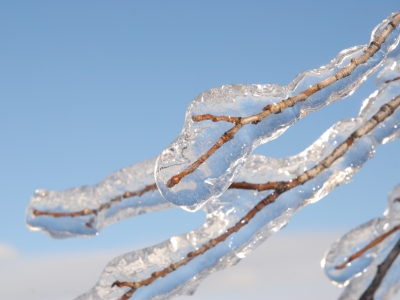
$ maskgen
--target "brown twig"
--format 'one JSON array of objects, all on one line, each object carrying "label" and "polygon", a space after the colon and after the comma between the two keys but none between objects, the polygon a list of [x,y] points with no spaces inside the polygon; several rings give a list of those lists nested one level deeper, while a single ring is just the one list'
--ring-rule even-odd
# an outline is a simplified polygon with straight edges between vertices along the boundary
[{"label": "brown twig", "polygon": [[[36,216],[49,216],[57,218],[62,217],[74,217],[90,215],[92,214],[97,215],[101,211],[105,209],[109,209],[113,205],[127,198],[136,196],[141,197],[144,193],[156,190],[158,189],[155,183],[154,184],[145,186],[143,189],[136,191],[129,192],[129,191],[115,197],[111,199],[107,202],[100,205],[98,208],[94,209],[85,208],[81,210],[73,212],[64,212],[42,211],[34,209],[32,213]],[[94,220],[93,218],[91,221],[85,224],[86,226],[91,227]]]},{"label": "brown twig", "polygon": [[[105,209],[109,209],[113,205],[125,199],[130,197],[139,196],[139,197],[148,192],[156,190],[157,188],[156,184],[152,184],[147,186],[139,191],[130,192],[126,192],[111,199],[107,202],[100,205],[98,208],[94,209],[85,208],[81,210],[77,211],[69,212],[65,212],[43,211],[34,209],[32,212],[35,216],[49,216],[57,218],[66,217],[76,217],[90,215],[92,214],[97,215],[101,211]],[[272,189],[276,188],[276,183],[258,184],[254,184],[243,182],[233,182],[229,188],[240,189],[249,189],[261,191]],[[85,224],[90,228],[94,220],[95,219],[91,219],[91,221]]]},{"label": "brown twig", "polygon": [[399,239],[396,244],[391,251],[384,261],[384,262],[379,265],[377,269],[377,272],[373,280],[366,290],[359,299],[362,300],[373,300],[375,292],[377,291],[380,286],[383,279],[400,253],[400,239]]},{"label": "brown twig", "polygon": [[395,78],[390,80],[385,81],[386,84],[389,83],[399,80],[400,80],[400,76],[399,76]]},{"label": "brown twig", "polygon": [[223,121],[233,123],[240,123],[241,117],[222,116],[217,116],[210,114],[206,114],[202,115],[192,116],[192,120],[195,122],[199,122],[203,121],[208,120],[215,122]]},{"label": "brown twig", "polygon": [[400,13],[396,13],[386,27],[382,32],[375,40],[371,42],[369,46],[362,55],[356,58],[352,58],[350,63],[341,69],[335,74],[321,81],[304,91],[294,97],[290,97],[274,105],[269,104],[263,108],[263,111],[257,114],[245,117],[216,116],[209,114],[193,116],[191,120],[195,121],[212,120],[213,122],[224,121],[231,122],[235,124],[231,129],[225,132],[211,148],[188,167],[176,175],[170,178],[166,184],[167,188],[171,188],[180,182],[184,177],[193,172],[212,155],[224,144],[233,139],[236,133],[244,126],[250,124],[257,124],[271,114],[276,114],[280,113],[286,109],[295,105],[300,102],[305,101],[309,97],[315,93],[352,74],[353,70],[358,66],[366,62],[379,50],[389,34],[393,31],[400,21]]},{"label": "brown twig", "polygon": [[268,205],[274,202],[279,196],[287,191],[299,186],[316,177],[331,166],[338,158],[342,157],[356,140],[367,134],[380,123],[392,114],[400,105],[400,95],[399,95],[386,104],[382,106],[378,112],[362,126],[351,134],[344,142],[334,149],[332,153],[312,168],[290,181],[270,182],[263,184],[254,184],[243,182],[232,184],[234,188],[243,188],[259,190],[272,189],[272,193],[262,200],[256,205],[243,217],[234,225],[221,235],[211,240],[204,244],[198,249],[187,254],[185,258],[175,263],[171,263],[169,266],[158,272],[153,272],[149,278],[138,282],[125,282],[115,281],[111,286],[126,287],[130,287],[129,291],[125,293],[121,299],[125,300],[130,298],[138,288],[149,285],[157,279],[165,276],[172,272],[181,266],[185,265],[196,257],[205,253],[206,251],[224,241],[232,234],[238,231],[253,219],[256,214]]},{"label": "brown twig", "polygon": [[350,262],[358,258],[364,254],[367,251],[380,243],[389,236],[395,232],[400,229],[400,225],[397,225],[387,232],[376,238],[363,248],[353,254],[343,263],[335,267],[335,269],[342,269],[346,267]]},{"label": "brown twig", "polygon": [[278,182],[269,182],[262,184],[256,184],[244,182],[233,182],[229,187],[229,189],[239,189],[254,190],[261,191],[270,190],[274,190],[278,188],[279,184]]}]

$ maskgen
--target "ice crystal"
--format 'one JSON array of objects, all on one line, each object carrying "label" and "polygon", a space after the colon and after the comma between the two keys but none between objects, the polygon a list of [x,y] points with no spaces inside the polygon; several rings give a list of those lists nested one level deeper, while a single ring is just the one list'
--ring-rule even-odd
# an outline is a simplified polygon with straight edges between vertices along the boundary
[{"label": "ice crystal", "polygon": [[[378,52],[364,64],[356,68],[351,75],[312,95],[305,101],[285,110],[279,114],[272,114],[257,124],[251,124],[238,131],[232,140],[225,144],[206,160],[192,173],[186,176],[176,185],[171,188],[167,186],[169,179],[188,167],[216,143],[223,133],[232,128],[232,123],[207,121],[197,122],[192,121],[192,116],[207,114],[233,116],[239,117],[248,116],[261,112],[266,105],[278,103],[283,99],[294,96],[335,73],[350,62],[352,58],[358,57],[363,53],[367,46],[357,46],[342,51],[328,64],[318,69],[311,70],[301,73],[288,86],[282,86],[275,84],[264,84],[260,85],[246,84],[226,85],[208,90],[196,97],[188,107],[182,132],[158,157],[156,168],[156,182],[163,196],[168,200],[188,210],[198,210],[206,201],[217,197],[223,193],[237,176],[254,148],[276,138],[303,116],[333,102],[352,94],[363,81],[375,71],[390,51],[397,47],[400,31],[398,26],[389,36]],[[374,29],[371,36],[371,42],[379,35],[391,19],[391,15]]]}]

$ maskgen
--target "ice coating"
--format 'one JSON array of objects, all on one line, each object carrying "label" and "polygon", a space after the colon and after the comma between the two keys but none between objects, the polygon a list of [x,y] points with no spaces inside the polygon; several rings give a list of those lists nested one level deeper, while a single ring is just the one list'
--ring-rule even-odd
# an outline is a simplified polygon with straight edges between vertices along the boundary
[{"label": "ice coating", "polygon": [[[396,226],[400,225],[400,184],[391,191],[388,200],[388,205],[383,217],[374,219],[356,228],[344,236],[332,246],[323,259],[323,266],[327,275],[335,284],[347,286],[340,299],[359,299],[361,295],[371,283],[376,273],[378,265],[386,258],[389,252],[400,238],[400,234],[396,230]],[[381,90],[371,97],[376,99],[365,101],[359,115],[365,118],[372,117],[372,111],[384,102],[384,98],[389,98],[400,93],[400,51],[396,50],[396,53],[385,62],[385,67],[379,74],[377,78],[377,84]],[[397,290],[397,286],[400,281],[400,261],[398,257],[389,270],[375,294],[375,299],[389,299]],[[398,137],[400,133],[397,129],[386,137],[383,137],[382,132],[394,128],[398,129],[400,126],[400,120],[393,118],[389,123],[383,124],[375,129],[375,140],[383,144]],[[347,264],[345,268],[338,269],[337,267],[346,263],[351,255],[362,249],[375,239],[380,236],[391,231],[395,230],[395,232],[387,237],[381,242],[367,251],[360,257]]]},{"label": "ice coating", "polygon": [[[323,266],[329,278],[339,285],[348,285],[339,299],[359,299],[371,283],[376,275],[378,265],[383,262],[400,238],[400,233],[395,226],[400,225],[400,185],[397,185],[390,193],[388,199],[388,205],[383,217],[374,219],[356,228],[348,233],[335,243],[327,253],[323,260]],[[382,281],[374,295],[374,299],[378,300],[383,299],[388,299],[398,291],[400,280],[400,259],[398,256],[382,280]],[[348,263],[346,267],[342,269],[334,268],[337,266],[348,261],[349,256],[363,248],[375,239],[386,233],[390,234],[378,244],[367,251],[360,257]],[[393,231],[392,235],[389,231]]]},{"label": "ice coating", "polygon": [[[226,85],[208,90],[196,97],[189,106],[187,110],[184,127],[180,135],[159,155],[156,166],[156,183],[162,194],[166,199],[188,210],[197,210],[208,200],[217,197],[223,193],[237,176],[253,149],[259,145],[267,142],[276,138],[303,116],[333,102],[352,94],[357,87],[370,75],[374,72],[390,51],[398,45],[400,29],[396,27],[382,45],[381,49],[364,64],[357,67],[351,75],[312,95],[305,101],[285,110],[279,114],[272,114],[257,124],[249,124],[237,132],[232,140],[223,145],[207,159],[192,173],[182,178],[180,182],[172,187],[167,187],[169,180],[180,172],[184,170],[212,147],[224,133],[232,127],[232,123],[207,121],[195,122],[191,117],[206,114],[242,117],[253,115],[261,112],[265,106],[277,103],[284,99],[297,95],[313,85],[333,75],[344,66],[348,65],[352,58],[358,57],[363,53],[367,46],[353,47],[342,51],[328,64],[318,69],[307,71],[300,74],[288,85],[284,87],[276,84],[253,85],[249,84]],[[393,16],[393,14],[374,29],[371,36],[371,42],[381,33]]]},{"label": "ice coating", "polygon": [[[238,231],[233,233],[225,240],[214,245],[201,255],[195,257],[187,263],[158,278],[148,285],[141,286],[134,291],[131,299],[169,299],[179,295],[191,295],[204,278],[214,272],[234,265],[254,250],[258,245],[287,224],[293,214],[306,205],[322,198],[338,185],[349,182],[351,178],[375,152],[375,146],[394,140],[400,134],[400,108],[377,127],[363,137],[357,140],[346,153],[319,176],[282,194],[276,201],[258,212],[247,224]],[[117,257],[108,264],[95,287],[77,299],[129,299],[122,296],[131,288],[125,287],[111,286],[117,281],[137,282],[151,278],[154,274],[184,259],[189,253],[198,249],[211,240],[228,231],[261,200],[265,198],[271,191],[256,192],[256,190],[228,189],[224,194],[206,203],[202,208],[206,213],[206,221],[200,228],[182,235],[173,237],[163,243]],[[399,80],[385,84],[365,101],[358,117],[340,121],[327,131],[311,146],[296,156],[278,159],[256,155],[250,155],[236,181],[263,183],[270,181],[284,181],[292,179],[315,165],[328,155],[356,129],[366,122],[370,116],[376,113],[381,105],[392,99],[392,93],[400,93]]]},{"label": "ice coating", "polygon": [[74,236],[91,236],[97,234],[104,227],[123,219],[146,213],[172,208],[175,206],[163,198],[155,187],[153,170],[156,159],[152,158],[122,169],[110,175],[101,182],[93,186],[83,186],[61,191],[37,190],[31,198],[26,213],[26,225],[32,230],[41,230],[55,238],[64,238]]}]

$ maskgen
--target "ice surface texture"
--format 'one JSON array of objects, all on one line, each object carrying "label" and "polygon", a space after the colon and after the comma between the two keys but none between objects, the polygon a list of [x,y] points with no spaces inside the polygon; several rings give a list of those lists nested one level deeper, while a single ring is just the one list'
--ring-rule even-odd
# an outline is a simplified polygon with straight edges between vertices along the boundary
[{"label": "ice surface texture", "polygon": [[[234,265],[246,256],[262,242],[286,225],[293,214],[306,205],[322,198],[338,185],[349,182],[351,178],[375,152],[376,146],[396,139],[400,134],[400,109],[397,109],[393,114],[364,136],[356,140],[348,151],[317,177],[280,195],[276,201],[266,206],[255,214],[248,223],[241,221],[244,216],[272,192],[240,189],[229,189],[219,197],[207,202],[202,208],[206,213],[206,221],[200,228],[182,235],[173,237],[163,243],[117,257],[107,265],[98,283],[89,291],[77,299],[169,299],[179,295],[193,294],[197,287],[205,277],[214,272]],[[237,182],[265,183],[271,181],[289,181],[313,167],[326,157],[353,132],[375,114],[383,104],[400,94],[400,80],[387,83],[383,80],[392,65],[386,65],[377,82],[383,82],[379,90],[365,100],[357,118],[343,120],[338,122],[326,132],[311,146],[298,155],[282,159],[278,159],[256,155],[249,156],[241,172],[237,178]],[[200,255],[190,255],[206,245],[210,246]],[[246,224],[237,231],[230,232],[231,228],[242,222]],[[215,242],[219,236],[231,232],[226,239]],[[117,283],[127,282],[127,286],[119,287]]]},{"label": "ice surface texture", "polygon": [[[178,295],[192,294],[204,278],[213,272],[233,265],[246,256],[263,241],[287,224],[292,215],[305,205],[319,200],[338,185],[349,182],[351,178],[375,152],[376,146],[396,139],[400,134],[400,110],[398,109],[371,131],[356,140],[345,153],[314,178],[289,190],[280,193],[275,201],[263,206],[248,220],[243,219],[263,200],[274,194],[271,190],[260,191],[235,188],[229,189],[218,198],[212,197],[202,208],[206,213],[206,222],[199,228],[186,234],[174,237],[160,244],[117,257],[108,264],[97,284],[78,299],[142,299],[168,299]],[[347,86],[358,86],[364,78],[348,77],[344,81],[346,88],[338,84],[314,95],[304,102],[278,115],[273,115],[264,121],[274,129],[267,134],[262,122],[244,129],[253,139],[239,151],[232,149],[224,150],[225,156],[242,151],[247,153],[244,157],[228,162],[220,155],[221,165],[228,164],[230,168],[224,180],[213,175],[219,167],[219,160],[208,160],[199,172],[208,166],[210,176],[206,180],[219,190],[214,196],[224,191],[226,183],[230,184],[234,173],[239,171],[238,166],[244,164],[240,174],[235,174],[237,182],[260,183],[285,181],[290,182],[323,161],[339,145],[376,113],[383,104],[400,94],[398,62],[400,57],[392,57],[378,77],[379,90],[364,101],[359,117],[340,121],[319,138],[315,143],[298,155],[281,159],[277,159],[256,155],[249,155],[246,151],[261,142],[278,136],[289,124],[306,113],[351,93],[352,89],[347,90]],[[27,213],[28,226],[44,230],[56,237],[94,234],[104,226],[117,220],[145,212],[171,207],[154,188],[154,159],[116,172],[95,187],[82,187],[62,192],[38,191],[32,198]],[[326,76],[325,72],[334,72],[335,65],[349,59],[364,47],[350,49],[328,67],[300,74],[297,81],[285,88],[270,85],[258,86],[250,85],[228,87],[226,96],[232,95],[235,87],[242,91],[252,91],[224,101],[224,87],[204,93],[214,95],[213,102],[194,101],[195,105],[208,107],[206,113],[221,113],[230,115],[228,110],[252,113],[259,100],[264,98],[263,90],[270,88],[268,97],[259,109],[267,104],[291,95],[295,89],[301,91]],[[366,76],[375,69],[390,49],[397,43],[398,29],[388,39],[393,45],[384,44],[379,52],[367,63],[363,72],[359,71],[358,76]],[[188,126],[198,126],[196,142],[219,137],[221,132],[211,136],[209,131],[214,132],[219,130],[213,123],[202,122]],[[188,142],[184,146],[194,152],[189,131]],[[377,34],[388,21],[386,19],[372,34]],[[238,135],[231,142],[237,140],[246,141],[246,137]],[[199,255],[192,255],[201,249],[206,249]],[[196,181],[192,192],[196,193],[197,185]],[[239,224],[239,230],[230,230]],[[214,123],[224,127],[225,123]],[[249,102],[241,101],[247,97]],[[261,132],[259,137],[254,133]],[[188,176],[196,176],[196,172]]]},{"label": "ice surface texture", "polygon": [[166,201],[160,194],[155,186],[153,169],[156,159],[154,158],[122,169],[110,175],[97,185],[91,186],[84,186],[62,191],[37,190],[31,198],[26,215],[26,223],[31,230],[41,230],[56,238],[63,238],[73,236],[89,236],[97,234],[102,228],[123,219],[146,213],[174,207],[172,203]]},{"label": "ice surface texture", "polygon": [[[193,172],[182,178],[178,184],[170,187],[171,178],[186,169],[211,148],[221,137],[226,132],[235,125],[229,122],[207,120],[196,123],[192,118],[196,116],[208,114],[219,116],[247,117],[262,112],[267,105],[272,105],[299,94],[321,81],[335,74],[342,68],[350,63],[351,59],[362,55],[367,46],[352,47],[341,52],[328,64],[318,69],[306,71],[300,74],[286,87],[275,84],[265,84],[261,85],[247,84],[226,85],[208,90],[196,97],[188,107],[182,132],[158,157],[156,168],[156,183],[162,194],[166,199],[188,210],[196,210],[208,200],[217,197],[223,193],[237,176],[253,149],[259,145],[267,142],[276,138],[303,116],[333,102],[352,94],[357,87],[370,75],[375,71],[385,57],[398,44],[400,30],[397,26],[390,34],[378,52],[365,63],[360,65],[348,76],[312,95],[306,100],[286,109],[278,114],[272,114],[256,124],[249,124],[243,127],[235,134],[233,139],[224,144],[209,157]],[[393,16],[392,14],[372,31],[371,42],[383,31]]]},{"label": "ice surface texture", "polygon": [[[391,191],[388,200],[388,206],[382,218],[374,219],[364,224],[349,232],[333,245],[324,258],[323,263],[327,275],[336,283],[340,285],[348,285],[339,299],[359,299],[366,289],[371,283],[376,275],[378,266],[385,260],[391,250],[400,239],[400,233],[398,230],[400,223],[400,184]],[[400,279],[400,257],[397,257],[389,270],[386,274],[374,295],[374,300],[388,299],[398,290]],[[351,255],[362,249],[374,240],[386,233],[390,234],[378,244],[367,251],[360,257],[348,263],[346,267],[338,269],[337,266],[347,262]]]},{"label": "ice surface texture", "polygon": [[[323,259],[323,266],[328,277],[334,282],[339,285],[348,285],[340,299],[358,299],[372,282],[377,272],[377,268],[386,258],[393,247],[400,238],[400,234],[398,231],[400,224],[400,184],[391,191],[388,200],[388,206],[383,217],[372,220],[356,228],[344,236],[332,246]],[[363,110],[362,114],[367,117],[371,116],[370,106],[381,105],[384,99],[400,93],[400,51],[396,50],[397,54],[389,58],[385,63],[385,67],[379,74],[376,81],[381,90],[373,96],[374,101],[368,101],[363,104]],[[383,280],[375,294],[375,299],[388,299],[397,291],[397,287],[400,281],[400,259],[397,258]],[[384,234],[389,234],[386,238],[373,247],[366,251],[359,257],[349,262],[349,257],[359,251]],[[392,128],[396,128],[400,127],[400,120],[393,119],[390,126],[381,125],[377,132],[379,135],[383,131]],[[385,138],[376,136],[375,140],[381,140],[382,144],[392,139],[398,137],[400,133],[397,131]]]}]

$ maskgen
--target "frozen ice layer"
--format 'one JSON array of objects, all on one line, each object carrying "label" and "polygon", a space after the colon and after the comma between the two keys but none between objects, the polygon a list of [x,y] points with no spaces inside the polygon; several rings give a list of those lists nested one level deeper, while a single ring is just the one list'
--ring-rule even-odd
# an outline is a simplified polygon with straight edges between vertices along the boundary
[{"label": "frozen ice layer", "polygon": [[[282,86],[275,84],[246,84],[226,85],[208,90],[196,97],[188,107],[182,132],[158,157],[156,167],[156,183],[163,196],[169,201],[191,211],[199,209],[204,203],[221,195],[236,178],[254,148],[278,137],[298,120],[307,114],[333,102],[344,98],[352,94],[380,65],[386,57],[398,44],[400,30],[397,26],[389,35],[378,52],[373,55],[367,62],[356,67],[351,75],[340,80],[308,97],[307,100],[288,108],[277,114],[272,114],[260,121],[256,121],[251,124],[245,125],[236,132],[233,137],[224,133],[231,129],[238,121],[237,117],[246,117],[260,113],[268,105],[274,105],[285,99],[297,95],[323,80],[334,75],[342,68],[348,65],[352,59],[361,56],[368,46],[357,46],[342,51],[329,63],[321,68],[307,71],[300,74],[287,86]],[[382,32],[394,15],[391,15],[374,29],[371,36],[371,42],[375,40]],[[171,180],[182,172],[186,172],[201,156],[200,165],[178,180]],[[209,117],[202,121],[196,120],[196,116],[207,115],[216,116],[225,116],[224,121],[213,119]],[[202,158],[215,144],[218,148],[207,158]],[[221,138],[229,141],[221,143]]]},{"label": "frozen ice layer", "polygon": [[[400,184],[391,191],[388,200],[388,205],[383,217],[374,219],[354,229],[342,237],[340,240],[333,244],[323,259],[323,266],[327,275],[335,284],[347,286],[340,299],[359,299],[371,284],[377,273],[378,266],[384,262],[388,255],[400,238]],[[378,300],[385,299],[389,299],[397,292],[400,281],[400,258],[397,257],[384,277],[378,288],[374,294],[374,299]],[[351,258],[356,252],[360,252],[360,256]],[[377,241],[376,245],[373,241]]]},{"label": "frozen ice layer", "polygon": [[[259,210],[249,221],[242,221],[244,217],[261,201],[271,194],[271,190],[262,191],[231,188],[217,198],[213,198],[202,206],[206,214],[206,222],[196,230],[169,239],[157,245],[122,255],[114,259],[107,265],[98,282],[94,287],[77,299],[170,299],[177,296],[193,294],[203,279],[213,272],[233,266],[248,255],[267,238],[284,227],[299,209],[322,198],[337,186],[348,182],[374,154],[378,145],[396,139],[399,135],[400,109],[397,109],[393,114],[364,136],[355,140],[354,144],[345,153],[318,176],[282,194],[273,202]],[[258,155],[250,155],[236,180],[237,182],[260,183],[283,181],[290,181],[316,165],[329,155],[358,128],[367,122],[369,118],[378,112],[381,106],[392,99],[392,93],[400,94],[400,80],[380,85],[380,90],[371,95],[363,104],[358,117],[340,121],[333,126],[308,148],[298,155],[281,159],[277,159]],[[244,223],[240,230],[230,230],[239,223]],[[204,249],[199,256],[192,254]],[[229,233],[224,240],[219,237]]]},{"label": "frozen ice layer", "polygon": [[[383,217],[374,219],[352,230],[335,243],[332,246],[323,259],[323,266],[328,277],[336,284],[347,286],[340,299],[359,299],[375,277],[378,265],[384,261],[400,237],[400,232],[396,231],[400,228],[400,184],[391,191],[388,200],[388,205]],[[400,51],[397,52],[385,61],[385,66],[377,78],[377,84],[380,89],[364,102],[360,114],[362,118],[371,118],[374,112],[389,99],[400,93]],[[399,137],[400,119],[398,109],[392,117],[376,128],[371,134],[375,144],[384,144]],[[400,280],[400,260],[396,259],[375,294],[375,299],[388,299],[397,291]],[[375,245],[372,243],[382,236],[386,237]],[[352,258],[359,250],[362,255]]]},{"label": "frozen ice layer", "polygon": [[[106,267],[96,285],[77,299],[168,299],[181,295],[192,295],[205,277],[214,272],[234,265],[249,254],[270,236],[285,226],[299,209],[322,198],[338,185],[349,182],[354,174],[374,155],[377,146],[394,140],[400,136],[400,109],[396,110],[369,132],[356,139],[347,151],[315,177],[297,186],[279,194],[278,198],[267,205],[258,207],[262,200],[273,194],[272,190],[259,191],[240,188],[228,188],[232,181],[249,183],[290,182],[316,166],[327,157],[356,130],[368,123],[384,104],[400,94],[399,66],[400,55],[391,55],[377,79],[379,89],[364,101],[358,117],[337,122],[307,149],[295,156],[280,159],[248,154],[255,146],[278,136],[291,124],[307,113],[350,94],[385,58],[388,52],[397,45],[399,31],[397,28],[375,56],[351,76],[278,115],[272,115],[258,124],[248,125],[232,140],[224,145],[196,171],[186,177],[169,191],[180,197],[188,196],[189,202],[179,203],[188,209],[202,208],[206,213],[206,222],[196,230],[171,238],[157,245],[122,255],[112,260]],[[33,196],[27,211],[27,223],[30,228],[42,230],[56,237],[93,235],[105,226],[126,217],[171,207],[171,203],[164,200],[155,188],[155,180],[165,197],[165,187],[161,166],[159,156],[155,170],[155,160],[149,160],[114,173],[96,186],[82,187],[61,192],[39,191]],[[208,91],[199,96],[189,108],[183,133],[166,152],[165,169],[181,168],[181,164],[202,154],[202,146],[211,138],[211,145],[232,124],[228,122],[189,122],[193,115],[208,113],[224,115],[250,114],[268,104],[301,91],[332,73],[354,55],[363,51],[366,47],[356,47],[344,51],[330,64],[320,69],[301,74],[287,87],[272,85],[248,85],[226,86]],[[349,299],[360,291],[370,279],[366,274],[374,271],[375,257],[367,254],[342,273],[327,272],[338,282],[351,281],[343,297]],[[363,247],[371,238],[371,230],[388,230],[395,224],[399,203],[391,201],[383,218],[372,221],[352,233],[354,242]],[[398,282],[399,272],[396,261],[388,274],[387,289],[393,290],[393,284]],[[387,239],[388,245],[374,250],[378,258],[388,251],[398,233]],[[344,263],[354,249],[348,242],[339,262]],[[379,33],[388,22],[387,19],[373,31],[373,36]],[[254,215],[248,219],[243,218],[253,211]],[[364,275],[358,277],[361,269]],[[325,259],[328,267],[330,260]]]},{"label": "frozen ice layer", "polygon": [[172,208],[174,205],[163,198],[155,185],[153,171],[156,158],[153,158],[122,169],[110,175],[101,182],[93,186],[83,186],[61,191],[37,190],[31,198],[26,212],[26,225],[32,230],[41,230],[55,238],[64,238],[74,236],[92,236],[100,232],[102,228],[123,219],[146,213]]}]

